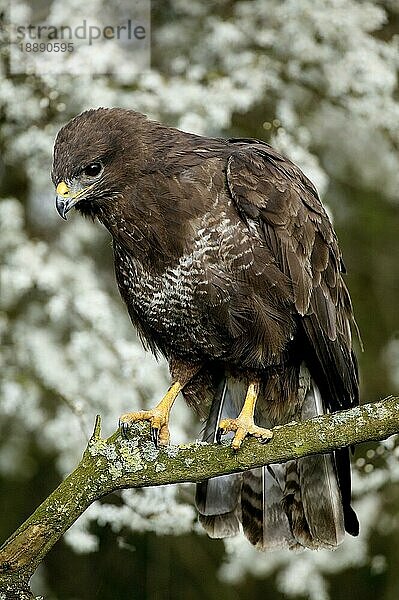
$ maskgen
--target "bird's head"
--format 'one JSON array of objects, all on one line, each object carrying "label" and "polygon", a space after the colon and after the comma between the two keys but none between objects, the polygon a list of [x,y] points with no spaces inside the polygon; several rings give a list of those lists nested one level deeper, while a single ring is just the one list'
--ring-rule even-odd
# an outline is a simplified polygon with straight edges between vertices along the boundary
[{"label": "bird's head", "polygon": [[135,112],[117,108],[109,109],[102,108],[94,110],[89,110],[79,115],[67,123],[59,132],[55,141],[53,157],[52,177],[56,190],[56,209],[63,219],[73,206],[85,215],[95,216],[118,198],[124,191],[123,187],[129,180],[129,174],[133,175],[137,170],[138,157],[142,156],[139,131],[146,120],[145,116]]}]

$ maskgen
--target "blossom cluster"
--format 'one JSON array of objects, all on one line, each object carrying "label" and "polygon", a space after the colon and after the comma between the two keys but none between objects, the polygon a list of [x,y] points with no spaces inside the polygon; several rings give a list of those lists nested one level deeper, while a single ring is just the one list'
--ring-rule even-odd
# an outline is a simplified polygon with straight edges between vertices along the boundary
[{"label": "blossom cluster", "polygon": [[[391,14],[398,10],[396,0],[268,0],[204,2],[200,0],[170,0],[168,13],[157,7],[153,25],[152,69],[143,71],[130,67],[115,76],[38,74],[6,78],[6,48],[2,49],[1,115],[2,176],[13,196],[0,203],[0,255],[2,260],[0,330],[2,340],[0,417],[9,425],[0,458],[1,472],[27,469],[24,431],[29,431],[43,447],[55,453],[61,475],[73,468],[90,434],[96,413],[101,413],[110,434],[121,413],[154,404],[167,386],[167,367],[144,352],[133,331],[109,274],[109,240],[98,228],[75,217],[66,225],[59,223],[53,205],[53,191],[49,175],[53,140],[59,126],[84,109],[100,106],[130,107],[194,133],[264,137],[293,159],[316,184],[322,195],[333,179],[383,194],[388,202],[396,201],[399,184],[396,149],[399,142],[399,104],[397,99],[398,39],[383,32]],[[355,482],[356,505],[362,524],[361,539],[345,541],[332,560],[327,552],[301,554],[276,553],[266,561],[240,538],[226,543],[226,558],[221,575],[228,581],[236,580],[247,572],[257,575],[277,574],[277,586],[289,596],[305,595],[318,600],[328,599],[325,575],[369,561],[374,569],[384,569],[384,557],[370,555],[367,540],[381,513],[381,491],[387,482],[399,479],[393,441],[379,447],[383,468],[372,469],[372,457],[358,466]],[[109,523],[115,531],[138,530],[181,533],[196,529],[193,506],[182,502],[175,487],[123,492],[120,506],[95,503],[72,529],[68,539],[79,552],[96,549],[96,540],[90,532],[90,522]],[[72,22],[82,3],[53,0],[49,4],[52,21],[60,23]],[[173,414],[173,441],[188,439],[194,435],[191,418],[181,405]],[[132,64],[127,50],[108,52],[99,44],[96,58],[111,67],[122,62]],[[106,0],[90,0],[84,7],[94,15],[106,9]],[[32,8],[21,0],[15,1],[14,11],[27,20]],[[397,342],[392,342],[386,351],[393,371],[397,369]]]}]

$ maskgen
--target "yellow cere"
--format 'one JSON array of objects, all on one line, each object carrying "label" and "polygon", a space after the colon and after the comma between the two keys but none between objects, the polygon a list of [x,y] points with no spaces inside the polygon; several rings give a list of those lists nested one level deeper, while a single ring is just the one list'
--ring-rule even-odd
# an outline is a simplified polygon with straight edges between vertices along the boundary
[{"label": "yellow cere", "polygon": [[57,194],[61,196],[65,196],[69,194],[69,189],[65,182],[64,183],[63,181],[59,183],[56,189]]}]

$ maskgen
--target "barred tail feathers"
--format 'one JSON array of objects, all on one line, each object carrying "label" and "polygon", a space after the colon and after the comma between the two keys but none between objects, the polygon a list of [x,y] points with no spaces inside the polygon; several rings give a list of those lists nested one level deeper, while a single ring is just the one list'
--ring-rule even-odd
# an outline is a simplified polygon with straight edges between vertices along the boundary
[{"label": "barred tail feathers", "polygon": [[[196,503],[200,514],[200,521],[211,537],[226,537],[238,534],[241,522],[244,533],[251,543],[261,550],[281,548],[297,549],[303,547],[315,549],[336,547],[342,542],[345,532],[344,510],[334,454],[314,456],[251,470],[239,475],[230,475],[211,479],[197,485]],[[240,409],[239,395],[241,406],[246,393],[245,384],[226,380],[216,396],[206,425],[203,440],[214,441],[220,418],[236,417]],[[302,379],[302,387],[299,391],[300,401],[299,418],[303,420],[324,413],[323,403],[319,390],[306,371],[306,377]],[[265,427],[271,427],[271,420],[264,415],[258,424]],[[282,423],[287,421],[288,417],[280,419]],[[305,388],[303,380],[307,382]]]},{"label": "barred tail feathers", "polygon": [[284,489],[283,484],[285,476],[286,465],[274,465],[246,471],[243,475],[243,483],[241,495],[242,521],[243,531],[251,543],[261,550],[272,550],[282,548],[294,548],[298,545],[290,529],[289,521],[283,505],[283,495]]}]

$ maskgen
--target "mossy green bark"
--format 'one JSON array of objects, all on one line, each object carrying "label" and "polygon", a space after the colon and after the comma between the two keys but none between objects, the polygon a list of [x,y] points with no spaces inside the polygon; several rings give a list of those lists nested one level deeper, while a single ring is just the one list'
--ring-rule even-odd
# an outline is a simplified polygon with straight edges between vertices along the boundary
[{"label": "mossy green bark", "polygon": [[240,450],[235,453],[228,444],[212,445],[199,442],[192,444],[156,449],[150,440],[148,426],[145,422],[133,425],[129,440],[122,439],[118,431],[107,439],[101,439],[100,420],[98,416],[93,435],[77,467],[0,548],[0,598],[30,598],[29,580],[37,567],[51,548],[93,501],[117,489],[159,485],[183,482],[196,482],[215,476],[244,470],[267,464],[277,463],[368,441],[384,439],[399,432],[399,397],[390,397],[385,400],[344,411],[315,418],[305,422],[289,424],[274,428],[274,438],[264,446],[254,439],[245,440]]}]

